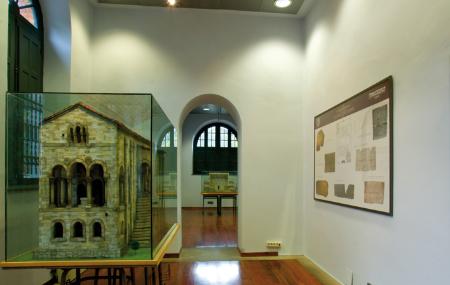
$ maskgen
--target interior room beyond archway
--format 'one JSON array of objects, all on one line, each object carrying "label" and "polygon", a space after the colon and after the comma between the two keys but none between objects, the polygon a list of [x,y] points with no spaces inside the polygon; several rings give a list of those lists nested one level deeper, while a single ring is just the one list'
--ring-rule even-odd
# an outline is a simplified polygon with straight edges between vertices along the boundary
[{"label": "interior room beyond archway", "polygon": [[182,184],[183,248],[233,247],[237,247],[237,216],[238,174],[237,170],[238,156],[238,132],[236,128],[236,123],[225,107],[215,104],[200,104],[191,110],[187,116],[182,127]]}]

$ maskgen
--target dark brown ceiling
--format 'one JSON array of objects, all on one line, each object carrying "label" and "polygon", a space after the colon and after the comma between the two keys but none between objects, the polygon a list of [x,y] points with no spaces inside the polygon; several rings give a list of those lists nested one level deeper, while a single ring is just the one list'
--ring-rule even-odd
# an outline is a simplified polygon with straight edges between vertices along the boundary
[{"label": "dark brown ceiling", "polygon": [[[274,13],[293,14],[297,14],[305,0],[292,0],[292,4],[286,8],[279,8],[274,5],[274,0],[177,0],[177,7],[182,8],[211,9],[216,10],[233,10],[240,11],[263,12]],[[163,7],[167,6],[167,2],[164,0],[98,0],[98,3],[109,4],[132,5]]]}]

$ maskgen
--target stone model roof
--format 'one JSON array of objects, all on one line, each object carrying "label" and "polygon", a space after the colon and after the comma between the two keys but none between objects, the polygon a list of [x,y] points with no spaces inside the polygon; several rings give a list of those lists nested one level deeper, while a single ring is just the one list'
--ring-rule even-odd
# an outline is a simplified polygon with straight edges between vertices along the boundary
[{"label": "stone model roof", "polygon": [[150,146],[151,142],[137,133],[133,131],[121,122],[108,116],[97,111],[92,107],[88,105],[81,102],[75,104],[67,107],[62,110],[51,115],[43,119],[43,124],[47,124],[57,118],[61,117],[70,112],[78,108],[82,109],[107,121],[113,124],[119,129],[125,133],[131,136],[145,144]]}]

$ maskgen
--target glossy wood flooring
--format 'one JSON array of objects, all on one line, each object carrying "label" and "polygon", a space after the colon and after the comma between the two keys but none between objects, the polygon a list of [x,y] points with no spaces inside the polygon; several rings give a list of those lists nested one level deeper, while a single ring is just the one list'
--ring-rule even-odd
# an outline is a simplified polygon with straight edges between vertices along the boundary
[{"label": "glossy wood flooring", "polygon": [[164,284],[171,285],[176,285],[180,284],[187,285],[193,284],[198,285],[207,285],[211,284],[232,285],[238,284],[257,285],[282,285],[286,284],[311,285],[320,285],[322,284],[303,268],[297,260],[260,260],[256,261],[226,261],[206,262],[184,263],[169,263],[170,269],[167,280]]},{"label": "glossy wood flooring", "polygon": [[[235,285],[239,284],[254,285],[323,285],[314,277],[296,260],[254,260],[250,261],[220,261],[198,262],[184,262],[162,263],[163,284],[168,285],[210,285],[214,284],[223,285]],[[142,269],[137,268],[135,271],[135,285],[144,285],[144,275]],[[94,281],[88,281],[81,283],[84,285],[94,285]],[[104,285],[108,284],[106,280],[100,280],[97,285]],[[92,269],[82,275],[93,274]],[[151,284],[150,279],[147,284]]]},{"label": "glossy wood flooring", "polygon": [[222,216],[217,216],[216,208],[205,208],[204,214],[202,208],[183,208],[182,230],[183,238],[183,248],[204,247],[237,247],[237,212],[230,208],[222,208]]}]

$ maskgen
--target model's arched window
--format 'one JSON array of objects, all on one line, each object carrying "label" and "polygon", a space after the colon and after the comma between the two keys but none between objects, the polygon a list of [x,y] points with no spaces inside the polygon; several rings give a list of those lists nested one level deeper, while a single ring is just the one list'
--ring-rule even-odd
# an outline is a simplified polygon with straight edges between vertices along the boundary
[{"label": "model's arched window", "polygon": [[63,238],[63,233],[64,231],[62,223],[58,222],[56,222],[55,224],[54,222],[53,231],[53,238]]},{"label": "model's arched window", "polygon": [[76,238],[83,238],[84,236],[84,227],[82,223],[80,222],[76,222],[73,226],[73,237]]},{"label": "model's arched window", "polygon": [[72,186],[75,190],[73,194],[75,194],[75,197],[72,197],[73,205],[73,206],[77,206],[81,204],[82,198],[86,198],[87,196],[87,180],[86,169],[84,165],[80,163],[76,163],[71,167]]},{"label": "model's arched window", "polygon": [[58,165],[53,168],[52,172],[52,176],[50,180],[50,205],[57,207],[66,207],[68,203],[68,181],[65,169],[60,165]]},{"label": "model's arched window", "polygon": [[31,0],[13,0],[16,4],[18,6],[20,15],[36,28],[39,28],[39,20],[36,8],[37,10],[35,1]]},{"label": "model's arched window", "polygon": [[69,143],[74,144],[87,144],[88,142],[88,132],[87,127],[83,126],[78,126],[74,127],[70,127],[69,129],[69,133],[68,137]]},{"label": "model's arched window", "polygon": [[225,124],[219,123],[214,123],[204,127],[194,136],[193,167],[193,174],[202,174],[215,171],[233,172],[237,171],[237,146],[238,148],[237,132],[231,127]]},{"label": "model's arched window", "polygon": [[170,129],[166,130],[163,136],[161,141],[160,146],[164,148],[173,147],[177,147],[177,133],[175,128],[168,128]]},{"label": "model's arched window", "polygon": [[103,168],[100,164],[96,164],[91,167],[90,174],[92,181],[92,187],[91,185],[92,193],[93,205],[96,206],[101,207],[105,205],[105,183],[104,172]]},{"label": "model's arched window", "polygon": [[93,237],[102,237],[102,226],[100,222],[95,222],[93,225],[92,229],[93,233]]}]

